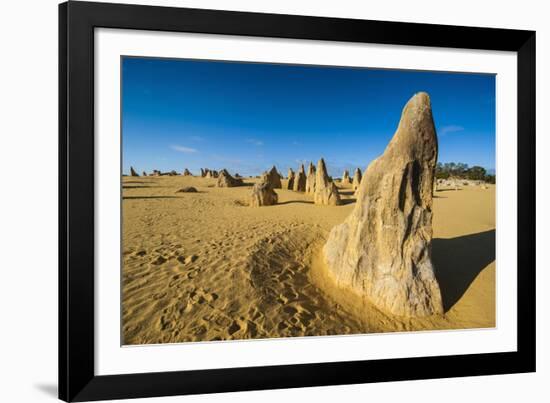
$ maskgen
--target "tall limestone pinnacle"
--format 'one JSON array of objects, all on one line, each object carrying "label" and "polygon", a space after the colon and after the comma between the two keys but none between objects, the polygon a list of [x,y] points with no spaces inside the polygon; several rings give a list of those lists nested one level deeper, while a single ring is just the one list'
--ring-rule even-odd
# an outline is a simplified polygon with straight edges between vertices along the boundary
[{"label": "tall limestone pinnacle", "polygon": [[314,203],[321,205],[340,205],[341,203],[340,195],[336,186],[330,179],[328,175],[325,163],[323,158],[321,158],[318,163],[317,167],[315,180]]},{"label": "tall limestone pinnacle", "polygon": [[429,95],[425,93],[418,93],[411,98],[404,108],[398,128],[383,154],[371,163],[365,173],[358,190],[355,208],[345,222],[333,228],[323,249],[324,258],[331,276],[338,286],[350,289],[367,299],[382,310],[397,315],[414,317],[443,313],[442,298],[431,260],[432,220],[432,191],[438,148]]},{"label": "tall limestone pinnacle", "polygon": [[290,169],[289,167],[287,178],[288,177],[287,185],[287,189],[290,190],[292,190],[294,186],[295,176],[295,174],[291,167]]},{"label": "tall limestone pinnacle", "polygon": [[361,168],[356,168],[353,178],[352,186],[354,191],[355,191],[359,188],[362,178],[362,173],[360,169]]},{"label": "tall limestone pinnacle", "polygon": [[308,171],[306,177],[306,183],[305,192],[308,194],[313,194],[315,190],[315,183],[316,175],[315,168],[312,162],[310,162],[308,167]]},{"label": "tall limestone pinnacle", "polygon": [[306,189],[306,178],[304,166],[302,163],[295,177],[293,185],[293,190],[296,191],[304,192]]},{"label": "tall limestone pinnacle", "polygon": [[266,182],[270,183],[272,188],[275,189],[280,189],[282,188],[281,177],[277,170],[275,166],[273,166],[270,171],[267,171],[263,173],[262,178],[262,182]]},{"label": "tall limestone pinnacle", "polygon": [[348,170],[344,170],[341,181],[344,184],[351,184],[352,182],[349,176],[349,172]]}]

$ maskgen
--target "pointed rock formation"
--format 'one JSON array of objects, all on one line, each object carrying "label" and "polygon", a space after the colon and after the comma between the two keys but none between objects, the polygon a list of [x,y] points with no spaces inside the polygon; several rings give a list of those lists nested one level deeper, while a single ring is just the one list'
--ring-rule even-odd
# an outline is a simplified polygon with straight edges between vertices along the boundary
[{"label": "pointed rock formation", "polygon": [[397,130],[382,156],[373,161],[366,171],[360,186],[355,208],[345,222],[332,229],[323,250],[329,273],[338,286],[355,291],[359,295],[366,298],[382,310],[396,315],[414,317],[443,313],[442,297],[431,260],[432,220],[432,190],[437,154],[437,140],[429,97],[426,93],[418,93],[405,105]]},{"label": "pointed rock formation", "polygon": [[336,185],[329,178],[323,158],[321,158],[318,163],[315,181],[314,203],[321,205],[340,205],[341,203],[340,197]]},{"label": "pointed rock formation", "polygon": [[242,186],[244,182],[240,179],[232,177],[226,169],[222,169],[218,176],[216,186],[219,187],[233,187]]},{"label": "pointed rock formation", "polygon": [[294,186],[295,176],[295,174],[291,167],[290,169],[289,167],[288,174],[287,189],[290,190],[292,190]]},{"label": "pointed rock formation", "polygon": [[353,190],[355,191],[359,188],[362,178],[362,173],[360,169],[361,168],[356,168],[355,172],[354,173],[352,185]]},{"label": "pointed rock formation", "polygon": [[349,176],[349,172],[348,170],[344,170],[342,178],[342,184],[346,184],[347,185],[352,183],[352,182]]},{"label": "pointed rock formation", "polygon": [[144,170],[142,173],[142,176],[147,176],[147,174]]},{"label": "pointed rock formation", "polygon": [[205,177],[206,175],[206,170],[202,168],[200,168],[200,175],[201,177]]},{"label": "pointed rock formation", "polygon": [[271,183],[265,181],[260,183],[255,184],[252,190],[250,197],[250,206],[254,207],[267,206],[277,204],[278,200],[278,195],[273,189]]},{"label": "pointed rock formation", "polygon": [[311,161],[308,168],[308,171],[306,177],[306,183],[305,192],[308,194],[313,194],[315,191],[315,186],[316,174],[314,165],[313,165]]},{"label": "pointed rock formation", "polygon": [[130,176],[134,177],[138,177],[139,175],[134,169],[133,167],[130,167]]},{"label": "pointed rock formation", "polygon": [[298,172],[295,177],[294,182],[293,190],[295,191],[304,192],[306,189],[306,178],[304,166],[302,163]]},{"label": "pointed rock formation", "polygon": [[260,182],[266,182],[270,183],[273,189],[281,189],[282,187],[280,174],[278,173],[275,166],[273,166],[270,171],[266,172],[262,175],[262,181]]},{"label": "pointed rock formation", "polygon": [[185,169],[183,173],[184,176],[192,176],[191,172],[186,168]]}]

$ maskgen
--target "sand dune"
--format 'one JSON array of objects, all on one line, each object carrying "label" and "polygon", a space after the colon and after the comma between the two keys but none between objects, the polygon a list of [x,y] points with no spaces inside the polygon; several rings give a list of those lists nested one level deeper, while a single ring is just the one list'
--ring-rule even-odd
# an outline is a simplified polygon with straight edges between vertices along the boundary
[{"label": "sand dune", "polygon": [[[256,208],[248,207],[247,200],[252,186],[258,179],[244,179],[245,187],[215,188],[216,179],[182,176],[157,177],[123,177],[123,281],[122,332],[124,344],[140,344],[316,335],[341,334],[411,330],[493,327],[495,322],[495,188],[465,187],[461,190],[443,190],[436,193],[434,207],[432,257],[443,298],[445,314],[419,319],[391,317],[368,305],[368,301],[334,298],[335,290],[323,273],[320,251],[331,228],[340,223],[349,215],[355,201],[351,184],[339,185],[343,206],[314,206],[312,195],[286,190],[285,180],[278,192],[278,205]],[[186,185],[196,187],[198,193],[175,193]]]}]

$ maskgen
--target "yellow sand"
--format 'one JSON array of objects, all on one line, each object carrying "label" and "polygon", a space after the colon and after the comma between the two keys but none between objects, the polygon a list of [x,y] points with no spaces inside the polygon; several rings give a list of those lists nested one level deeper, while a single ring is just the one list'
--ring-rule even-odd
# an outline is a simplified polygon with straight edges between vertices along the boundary
[{"label": "yellow sand", "polygon": [[[460,190],[439,190],[434,201],[434,236],[432,255],[445,305],[445,315],[419,319],[400,318],[387,315],[344,290],[334,288],[329,279],[325,278],[320,250],[331,228],[344,220],[353,208],[354,198],[350,188],[341,189],[346,205],[333,207],[313,205],[311,196],[278,188],[279,205],[253,208],[247,206],[247,197],[251,190],[249,186],[234,188],[215,188],[215,179],[177,176],[176,177],[123,177],[123,279],[122,334],[124,344],[138,344],[359,333],[410,330],[495,327],[495,188],[465,187]],[[184,186],[195,186],[200,193],[175,193]],[[248,186],[258,179],[244,179]]]}]

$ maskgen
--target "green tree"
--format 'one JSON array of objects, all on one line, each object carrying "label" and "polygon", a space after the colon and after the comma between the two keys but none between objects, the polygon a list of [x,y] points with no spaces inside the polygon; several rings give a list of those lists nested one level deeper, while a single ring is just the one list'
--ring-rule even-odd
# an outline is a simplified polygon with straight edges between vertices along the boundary
[{"label": "green tree", "polygon": [[484,180],[486,176],[486,170],[482,167],[478,166],[474,166],[469,169],[466,176],[468,179],[475,180]]}]

